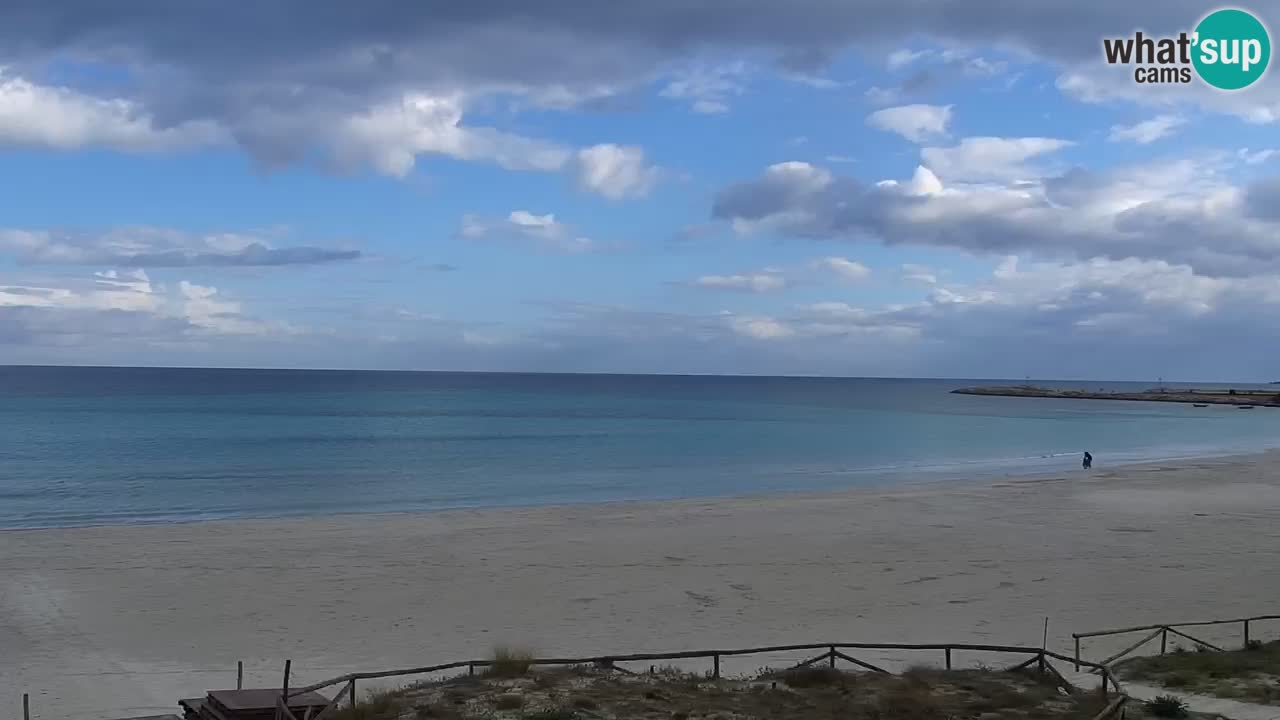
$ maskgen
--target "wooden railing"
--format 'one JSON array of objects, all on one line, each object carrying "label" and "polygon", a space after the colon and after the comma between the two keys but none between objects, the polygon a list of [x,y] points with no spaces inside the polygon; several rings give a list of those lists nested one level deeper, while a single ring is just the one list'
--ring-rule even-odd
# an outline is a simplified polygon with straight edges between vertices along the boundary
[{"label": "wooden railing", "polygon": [[1075,646],[1074,661],[1077,671],[1081,665],[1091,666],[1081,659],[1081,640],[1085,638],[1127,634],[1146,631],[1151,631],[1139,640],[1122,650],[1095,664],[1108,667],[1118,660],[1134,652],[1141,647],[1159,637],[1160,641],[1160,653],[1165,654],[1167,650],[1168,637],[1170,633],[1192,642],[1199,646],[1218,651],[1223,651],[1221,647],[1177,629],[1182,628],[1238,624],[1242,625],[1243,647],[1247,648],[1252,638],[1250,624],[1257,621],[1280,620],[1280,615],[1260,615],[1242,618],[1149,625],[1095,631],[1072,634]]},{"label": "wooden railing", "polygon": [[[616,665],[622,663],[700,659],[712,660],[711,678],[721,678],[721,658],[784,652],[823,651],[818,655],[797,664],[792,668],[808,666],[825,661],[833,668],[841,660],[873,672],[888,673],[884,668],[854,657],[843,650],[943,651],[944,667],[949,670],[953,668],[953,654],[957,651],[1029,655],[1028,659],[1008,669],[1019,670],[1035,665],[1042,671],[1051,674],[1068,693],[1075,689],[1050,663],[1050,659],[1088,668],[1100,674],[1102,695],[1107,698],[1113,689],[1118,695],[1094,720],[1107,720],[1117,713],[1126,699],[1116,678],[1105,664],[1073,658],[1040,648],[979,644],[823,643],[755,647],[742,649],[709,650],[574,657],[521,659],[521,663],[530,666],[563,666],[590,665],[630,674],[636,673]],[[350,673],[309,685],[295,688],[290,686],[291,662],[286,662],[282,691],[277,704],[277,720],[323,720],[346,699],[351,706],[356,704],[356,681],[432,674],[465,669],[472,675],[479,668],[489,668],[500,662],[492,660],[467,660],[418,667],[380,671]],[[300,719],[289,709],[287,699],[333,687],[340,687],[329,704],[308,718]]]}]

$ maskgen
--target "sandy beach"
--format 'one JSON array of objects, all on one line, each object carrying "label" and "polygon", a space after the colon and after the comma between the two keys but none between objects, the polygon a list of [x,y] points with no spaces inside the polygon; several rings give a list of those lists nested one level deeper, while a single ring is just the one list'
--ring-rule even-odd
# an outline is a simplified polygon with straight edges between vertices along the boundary
[{"label": "sandy beach", "polygon": [[[988,642],[1038,645],[1048,615],[1050,647],[1070,652],[1072,632],[1152,621],[1182,621],[1274,612],[1280,578],[1280,453],[1143,465],[1057,475],[869,490],[827,495],[197,524],[0,532],[0,716],[18,709],[22,691],[31,693],[35,717],[107,717],[175,710],[175,700],[234,684],[236,660],[244,660],[249,685],[276,685],[285,658],[292,658],[297,682],[310,682],[356,669],[370,670],[484,656],[497,643],[524,645],[544,654],[630,652],[821,641]],[[1280,634],[1280,627],[1261,626],[1254,636]]]}]

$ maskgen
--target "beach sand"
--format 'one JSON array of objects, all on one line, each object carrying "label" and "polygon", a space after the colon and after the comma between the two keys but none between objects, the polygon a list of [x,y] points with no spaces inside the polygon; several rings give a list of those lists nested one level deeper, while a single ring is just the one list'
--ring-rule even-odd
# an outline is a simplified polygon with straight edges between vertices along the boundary
[{"label": "beach sand", "polygon": [[[485,657],[496,644],[524,645],[543,655],[654,651],[804,642],[984,642],[1040,645],[1044,617],[1049,616],[1049,647],[1071,653],[1071,632],[1151,622],[1174,622],[1276,612],[1280,587],[1280,453],[1068,472],[1059,475],[854,491],[836,495],[780,497],[151,526],[0,532],[0,716],[18,711],[22,691],[30,692],[35,718],[98,718],[174,710],[176,699],[234,685],[236,660],[244,660],[249,686],[277,686],[285,658],[293,659],[295,686],[344,673]],[[1280,636],[1278,624],[1254,627],[1254,637]],[[1091,640],[1085,656],[1098,658],[1109,646]],[[1205,634],[1210,638],[1239,636],[1237,627]],[[735,671],[766,664],[754,657]]]}]

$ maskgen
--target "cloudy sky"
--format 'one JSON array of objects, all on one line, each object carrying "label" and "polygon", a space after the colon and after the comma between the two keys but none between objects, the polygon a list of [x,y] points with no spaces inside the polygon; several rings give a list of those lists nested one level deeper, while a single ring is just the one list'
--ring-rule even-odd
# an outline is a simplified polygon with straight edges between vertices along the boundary
[{"label": "cloudy sky", "polygon": [[1198,2],[967,0],[689,0],[421,3],[280,0],[256,3],[7,0],[0,15],[0,363],[168,365],[1067,378],[1280,380],[1280,72],[1234,94],[1193,85],[1143,86],[1102,61],[1101,38],[1188,30],[1215,5]]}]

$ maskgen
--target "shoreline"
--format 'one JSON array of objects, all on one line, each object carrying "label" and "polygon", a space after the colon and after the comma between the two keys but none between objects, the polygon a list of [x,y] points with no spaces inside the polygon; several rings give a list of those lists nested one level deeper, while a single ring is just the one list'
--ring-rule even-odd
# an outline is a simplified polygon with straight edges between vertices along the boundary
[{"label": "shoreline", "polygon": [[[1076,465],[1059,468],[1029,469],[1025,466],[1008,466],[1002,471],[1000,463],[1057,457],[1078,458],[1079,453],[1027,456],[1009,459],[967,461],[930,465],[881,467],[832,472],[844,476],[875,476],[870,482],[838,489],[775,489],[740,493],[576,501],[520,502],[505,504],[481,504],[393,511],[369,510],[261,515],[231,515],[219,517],[179,517],[145,521],[105,522],[60,525],[0,526],[0,534],[109,528],[144,528],[226,523],[323,520],[353,517],[376,518],[492,511],[553,510],[588,507],[614,507],[632,504],[655,505],[720,501],[762,501],[791,498],[841,497],[851,493],[868,492],[889,492],[897,488],[907,489],[936,486],[940,489],[987,484],[1003,478],[1032,478],[1063,473],[1084,472]],[[1249,460],[1272,453],[1280,454],[1280,445],[1248,450],[1230,449],[1124,460],[1088,471],[1094,473],[1160,463],[1223,459]],[[974,474],[966,472],[980,467],[987,471]],[[911,478],[923,475],[934,477]]]},{"label": "shoreline", "polygon": [[[172,712],[176,699],[234,685],[235,662],[245,661],[247,687],[276,685],[284,659],[292,659],[298,686],[354,670],[375,670],[485,655],[497,643],[526,646],[542,654],[572,655],[845,640],[863,642],[983,642],[1038,645],[1048,615],[1050,649],[1071,650],[1070,633],[1129,624],[1257,614],[1280,593],[1280,576],[1258,571],[1280,560],[1280,451],[1266,453],[993,478],[778,496],[260,520],[0,532],[0,676],[14,679],[0,688],[0,707],[29,691],[40,715],[84,717]],[[1280,623],[1256,629],[1260,638],[1280,634]],[[1085,657],[1098,658],[1107,645],[1089,642]]]}]

